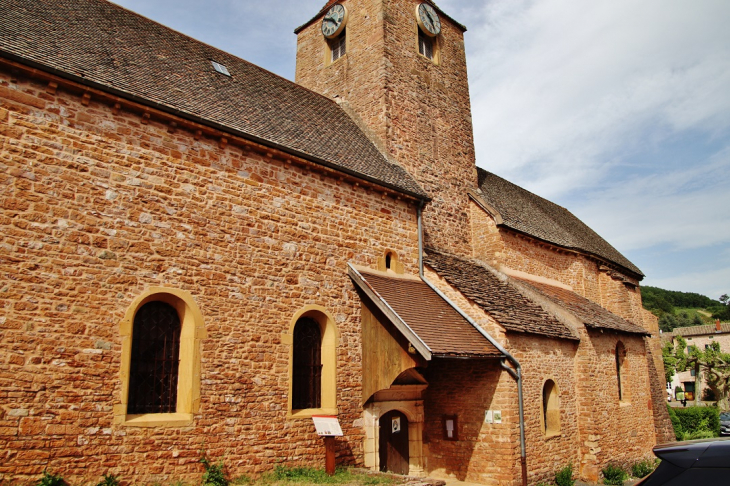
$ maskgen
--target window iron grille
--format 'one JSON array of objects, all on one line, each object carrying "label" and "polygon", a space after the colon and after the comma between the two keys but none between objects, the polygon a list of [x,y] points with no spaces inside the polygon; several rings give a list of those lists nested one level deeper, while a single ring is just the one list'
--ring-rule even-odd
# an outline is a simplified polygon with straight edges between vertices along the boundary
[{"label": "window iron grille", "polygon": [[342,57],[346,54],[346,31],[344,30],[334,41],[332,47],[332,60],[333,62]]},{"label": "window iron grille", "polygon": [[433,60],[433,43],[432,39],[428,37],[419,29],[418,33],[418,37],[419,53],[429,59]]},{"label": "window iron grille", "polygon": [[181,327],[177,311],[170,305],[163,302],[153,301],[143,305],[134,316],[127,413],[132,414],[155,413],[172,413],[176,411],[179,361],[180,333]]},{"label": "window iron grille", "polygon": [[302,318],[296,323],[294,331],[292,402],[292,409],[321,408],[321,374],[322,370],[321,353],[321,333],[319,325],[313,318]]}]

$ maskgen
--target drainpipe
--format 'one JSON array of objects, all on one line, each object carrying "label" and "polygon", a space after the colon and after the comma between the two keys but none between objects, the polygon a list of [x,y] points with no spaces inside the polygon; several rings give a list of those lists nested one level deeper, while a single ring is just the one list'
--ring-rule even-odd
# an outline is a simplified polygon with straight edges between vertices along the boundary
[{"label": "drainpipe", "polygon": [[[518,360],[511,355],[469,316],[436,287],[426,279],[424,272],[423,259],[423,250],[422,213],[424,202],[420,201],[418,208],[418,256],[419,274],[421,279],[425,283],[442,298],[473,326],[492,344],[505,356],[500,361],[501,367],[509,373],[517,382],[518,392],[520,436],[521,456],[520,460],[521,466],[522,486],[527,486],[527,472],[526,449],[523,392],[521,366]],[[512,366],[508,365],[504,360],[508,360]]]}]

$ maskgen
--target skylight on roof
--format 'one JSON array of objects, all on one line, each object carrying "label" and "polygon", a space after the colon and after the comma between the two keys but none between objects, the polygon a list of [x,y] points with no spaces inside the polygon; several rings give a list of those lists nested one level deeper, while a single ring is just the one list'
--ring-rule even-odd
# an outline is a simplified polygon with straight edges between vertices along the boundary
[{"label": "skylight on roof", "polygon": [[216,71],[219,73],[223,74],[230,77],[231,75],[227,68],[223,65],[217,62],[211,60],[211,63]]}]

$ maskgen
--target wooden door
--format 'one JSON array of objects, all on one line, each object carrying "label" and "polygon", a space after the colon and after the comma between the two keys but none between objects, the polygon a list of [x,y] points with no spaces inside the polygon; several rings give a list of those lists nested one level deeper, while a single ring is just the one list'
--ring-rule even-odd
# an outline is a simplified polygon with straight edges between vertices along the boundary
[{"label": "wooden door", "polygon": [[407,475],[409,471],[409,444],[408,421],[405,415],[398,411],[390,411],[382,416],[379,421],[380,425],[379,446],[380,470],[400,474]]}]

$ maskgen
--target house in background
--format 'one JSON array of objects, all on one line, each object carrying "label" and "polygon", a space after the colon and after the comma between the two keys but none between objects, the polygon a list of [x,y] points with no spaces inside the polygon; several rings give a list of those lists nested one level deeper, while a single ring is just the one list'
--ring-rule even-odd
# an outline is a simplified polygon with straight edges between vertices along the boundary
[{"label": "house in background", "polygon": [[[684,338],[688,347],[695,346],[701,349],[705,349],[713,342],[719,343],[721,352],[730,352],[730,324],[723,324],[717,319],[716,324],[675,328],[671,333],[663,333],[662,340],[671,340],[672,344],[676,347],[678,336]],[[706,386],[697,386],[698,380],[694,369],[688,370],[673,374],[672,380],[667,386],[672,395],[672,399],[676,401],[676,392],[680,386],[685,393],[685,400],[690,401],[704,401],[710,391]],[[715,397],[710,397],[709,401],[714,401]]]},{"label": "house in background", "polygon": [[449,477],[486,484],[534,483],[552,478],[556,468],[573,463],[582,479],[595,480],[608,462],[628,465],[651,454],[652,445],[672,437],[665,402],[657,319],[641,308],[641,270],[568,211],[476,166],[462,26],[431,2],[408,0],[347,0],[328,3],[298,29],[296,84],[103,0],[0,0],[0,307],[0,439],[3,482],[29,481],[47,470],[74,483],[97,481],[107,472],[133,482],[195,481],[201,476],[201,448],[215,461],[224,461],[231,475],[258,474],[280,464],[321,466],[325,450],[311,419],[318,414],[336,417],[344,433],[336,442],[337,463],[422,476]]}]

